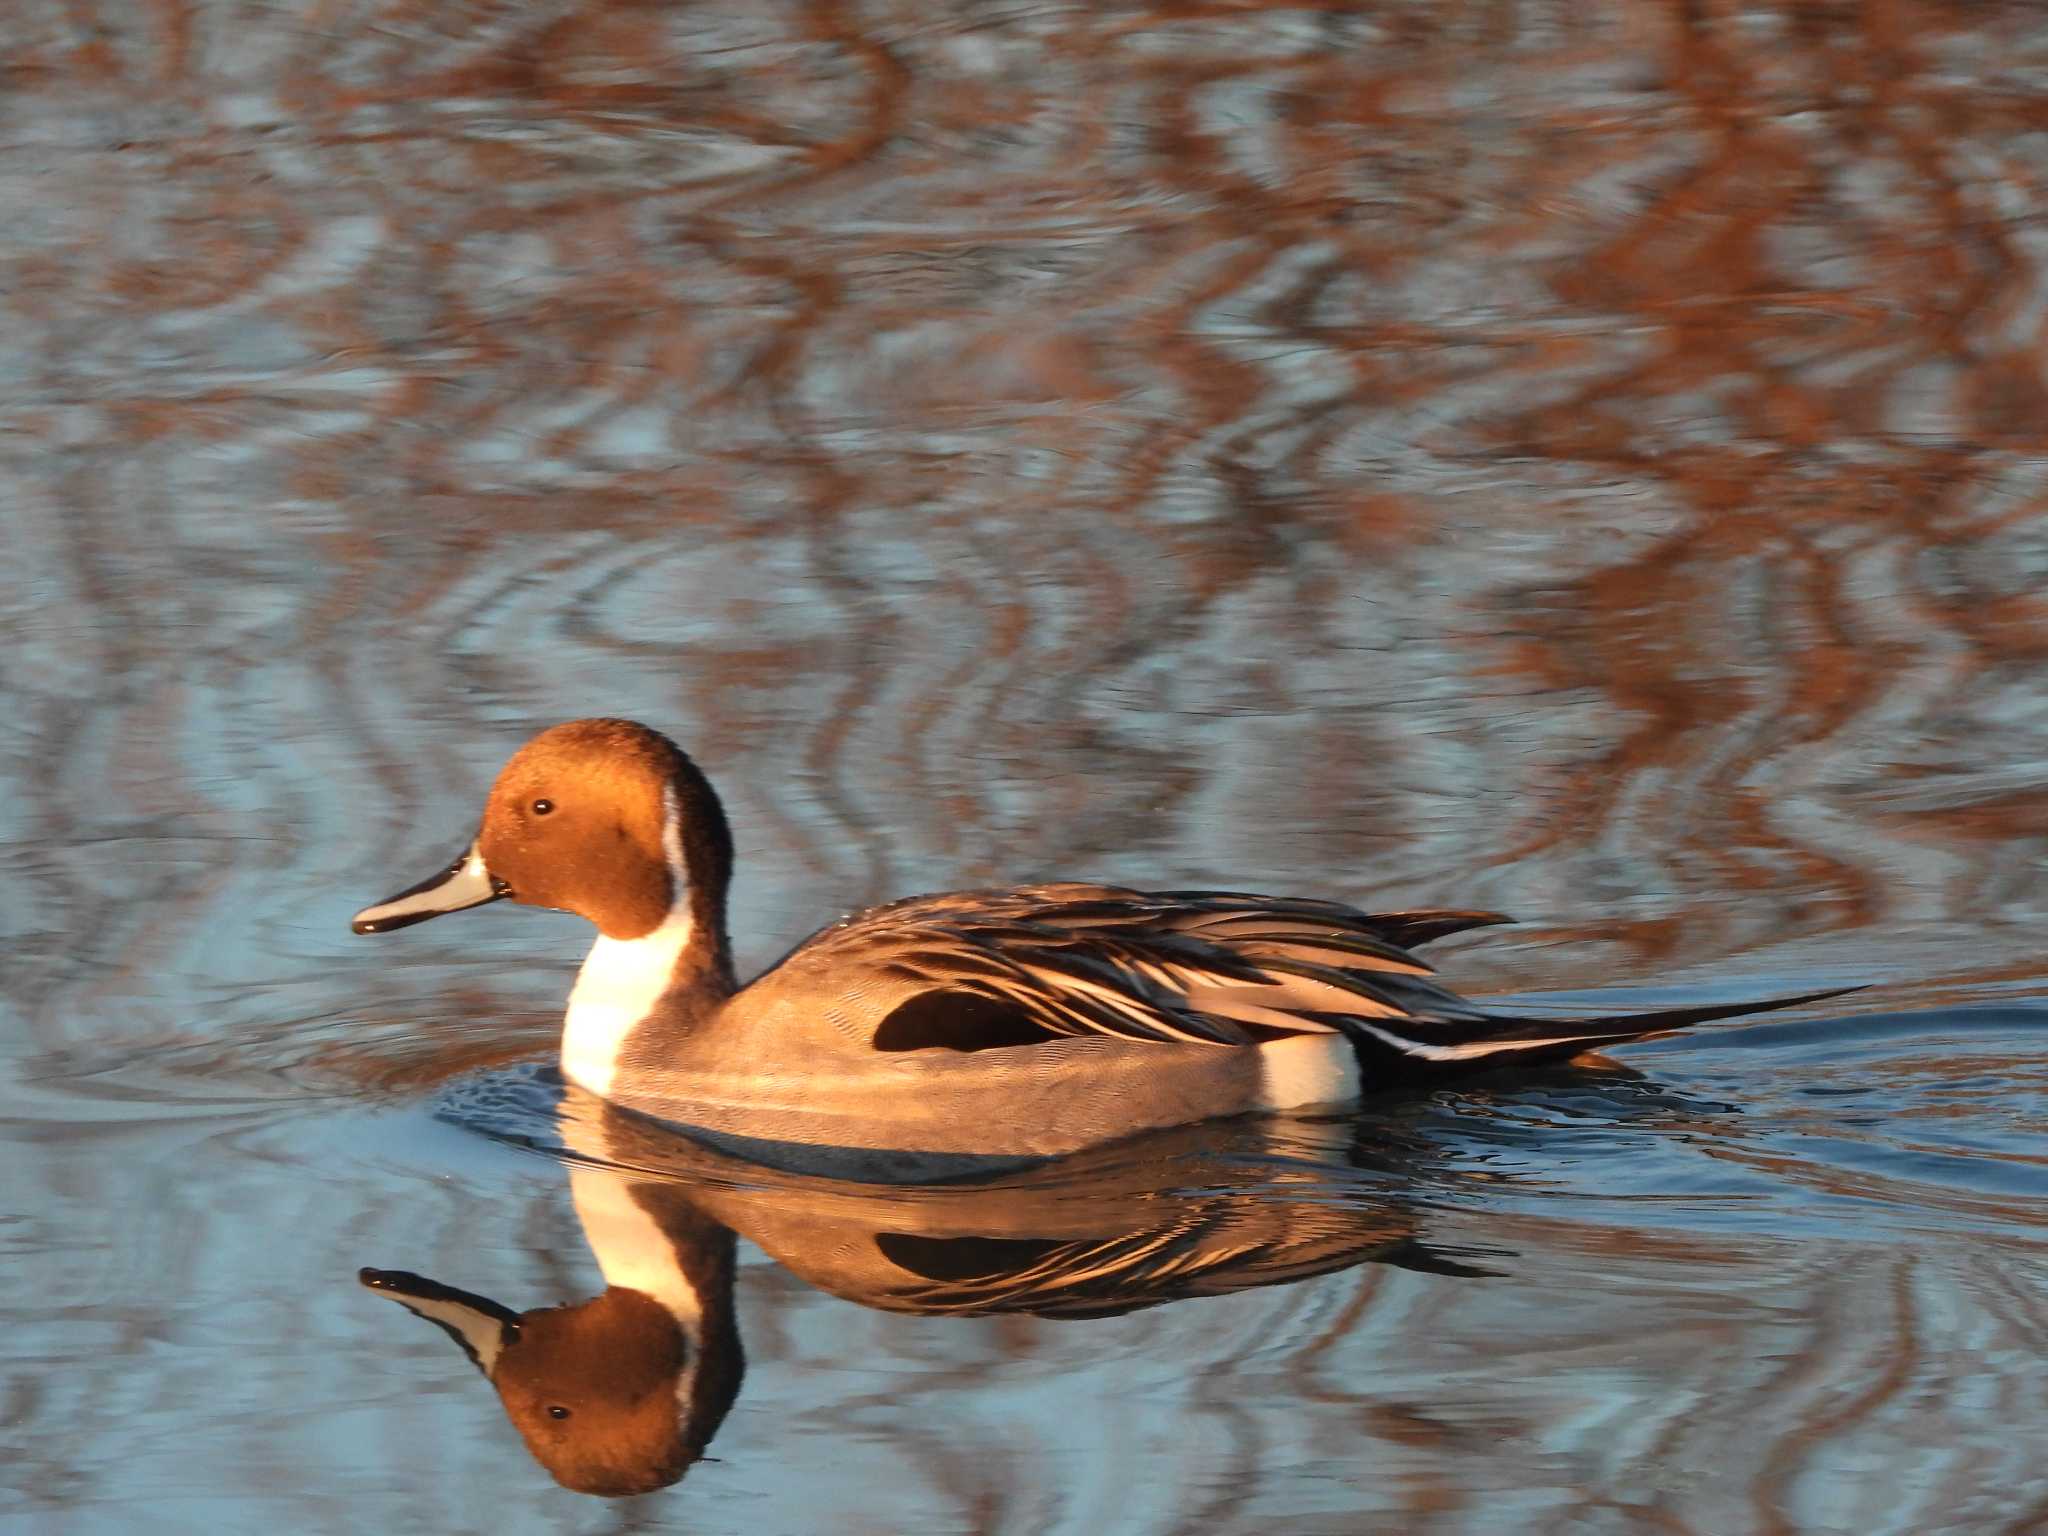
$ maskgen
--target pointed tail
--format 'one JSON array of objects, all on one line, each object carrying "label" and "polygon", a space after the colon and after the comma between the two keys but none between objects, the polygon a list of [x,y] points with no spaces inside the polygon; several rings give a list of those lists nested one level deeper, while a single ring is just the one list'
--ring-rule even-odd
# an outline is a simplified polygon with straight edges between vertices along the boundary
[{"label": "pointed tail", "polygon": [[1805,1005],[1861,991],[1862,986],[1848,986],[1765,1000],[1675,1008],[1628,1014],[1575,1018],[1488,1016],[1476,1020],[1444,1021],[1398,1018],[1346,1018],[1342,1026],[1358,1047],[1367,1085],[1379,1086],[1393,1080],[1565,1059],[1607,1046],[1670,1032],[1698,1023]]}]

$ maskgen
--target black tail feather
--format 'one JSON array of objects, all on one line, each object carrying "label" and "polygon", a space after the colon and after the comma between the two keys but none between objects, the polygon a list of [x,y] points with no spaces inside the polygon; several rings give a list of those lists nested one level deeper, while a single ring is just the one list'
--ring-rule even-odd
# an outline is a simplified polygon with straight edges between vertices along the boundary
[{"label": "black tail feather", "polygon": [[1480,927],[1514,923],[1514,919],[1498,912],[1458,909],[1419,909],[1399,912],[1369,914],[1368,921],[1374,931],[1388,942],[1404,949],[1412,949],[1462,931]]},{"label": "black tail feather", "polygon": [[1859,985],[1755,1001],[1704,1005],[1593,1017],[1488,1016],[1476,1021],[1440,1022],[1394,1018],[1348,1018],[1341,1024],[1358,1049],[1368,1089],[1423,1076],[1441,1076],[1563,1059],[1701,1023],[1804,1005],[1862,991]]}]

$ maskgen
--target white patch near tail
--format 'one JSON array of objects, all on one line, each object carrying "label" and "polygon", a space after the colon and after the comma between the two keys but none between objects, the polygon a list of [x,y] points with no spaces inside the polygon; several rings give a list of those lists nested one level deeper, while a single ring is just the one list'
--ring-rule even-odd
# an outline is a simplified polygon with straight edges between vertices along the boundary
[{"label": "white patch near tail", "polygon": [[1342,1036],[1318,1034],[1274,1041],[1256,1046],[1263,1075],[1260,1108],[1282,1109],[1355,1100],[1360,1093],[1360,1073],[1354,1046]]},{"label": "white patch near tail", "polygon": [[560,1063],[565,1077],[599,1096],[608,1096],[625,1041],[637,1025],[648,1016],[674,980],[676,964],[693,933],[676,798],[672,788],[665,790],[663,844],[671,879],[671,906],[661,926],[637,939],[621,940],[600,936],[587,955],[568,1001]]}]

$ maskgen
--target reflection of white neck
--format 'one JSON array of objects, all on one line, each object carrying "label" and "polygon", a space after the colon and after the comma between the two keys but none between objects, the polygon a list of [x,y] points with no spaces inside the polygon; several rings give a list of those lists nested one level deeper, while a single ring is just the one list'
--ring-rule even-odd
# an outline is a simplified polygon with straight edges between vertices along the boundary
[{"label": "reflection of white neck", "polygon": [[561,1063],[565,1077],[601,1097],[610,1095],[624,1043],[636,1026],[650,1014],[673,981],[677,962],[693,935],[687,878],[680,840],[680,819],[673,787],[664,790],[663,846],[670,877],[671,903],[665,919],[655,930],[631,941],[599,936],[585,960],[569,999],[562,1044]]},{"label": "reflection of white neck", "polygon": [[[679,1416],[687,1415],[703,1356],[702,1344],[705,1298],[683,1269],[674,1241],[633,1194],[633,1184],[613,1166],[570,1165],[571,1195],[589,1246],[608,1285],[645,1293],[673,1317],[689,1341],[686,1361],[674,1384]],[[558,1122],[569,1149],[603,1163],[613,1162],[612,1150],[599,1122],[564,1114]]]},{"label": "reflection of white neck", "polygon": [[[633,1289],[649,1295],[688,1328],[702,1317],[703,1298],[681,1268],[673,1241],[633,1195],[631,1182],[614,1169],[571,1165],[571,1194],[587,1240],[608,1285]],[[572,1133],[568,1138],[572,1144],[581,1139]]]}]

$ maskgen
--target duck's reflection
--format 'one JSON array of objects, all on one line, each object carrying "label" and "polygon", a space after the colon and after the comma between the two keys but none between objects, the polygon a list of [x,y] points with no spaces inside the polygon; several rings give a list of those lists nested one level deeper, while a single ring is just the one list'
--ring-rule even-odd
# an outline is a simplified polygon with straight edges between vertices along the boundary
[{"label": "duck's reflection", "polygon": [[648,1492],[675,1482],[700,1457],[734,1402],[745,1366],[733,1310],[734,1232],[699,1209],[685,1183],[572,1164],[569,1171],[576,1208],[607,1288],[588,1300],[516,1313],[488,1298],[409,1272],[363,1269],[361,1283],[442,1327],[484,1373],[529,1450],[564,1487],[612,1497]]},{"label": "duck's reflection", "polygon": [[445,1329],[487,1376],[531,1453],[569,1489],[622,1496],[673,1484],[702,1455],[736,1398],[744,1365],[733,1300],[736,1232],[819,1289],[873,1308],[965,1316],[1016,1311],[1050,1317],[1102,1317],[1181,1299],[1290,1282],[1372,1260],[1451,1274],[1485,1273],[1427,1249],[1418,1238],[1401,1155],[1376,1141],[1371,1170],[1360,1167],[1356,1122],[1232,1121],[1163,1132],[973,1185],[886,1188],[744,1164],[572,1091],[559,1110],[574,1203],[607,1289],[587,1301],[515,1313],[494,1301],[409,1272],[363,1269],[362,1283]]}]

